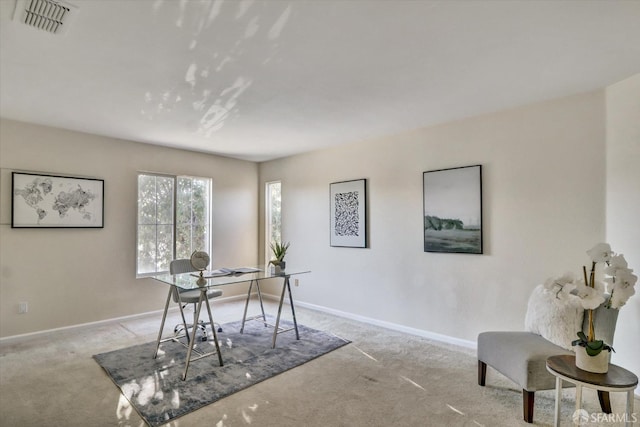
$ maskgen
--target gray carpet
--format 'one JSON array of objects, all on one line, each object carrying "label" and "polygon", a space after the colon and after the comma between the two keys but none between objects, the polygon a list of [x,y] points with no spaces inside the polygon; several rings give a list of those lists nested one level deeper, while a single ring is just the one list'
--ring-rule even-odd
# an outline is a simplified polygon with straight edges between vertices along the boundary
[{"label": "gray carpet", "polygon": [[[299,325],[300,340],[296,340],[294,330],[279,334],[276,349],[271,349],[272,328],[266,328],[262,322],[250,321],[245,325],[244,335],[239,333],[240,321],[222,325],[223,329],[218,335],[224,366],[220,367],[216,355],[191,362],[186,381],[181,380],[187,350],[181,344],[169,341],[162,344],[157,359],[153,359],[156,342],[151,342],[93,356],[145,421],[151,426],[158,426],[309,361],[345,345],[348,341],[327,333]],[[202,351],[211,351],[215,348],[212,340],[196,343]],[[291,322],[283,321],[280,326],[291,327]]]}]

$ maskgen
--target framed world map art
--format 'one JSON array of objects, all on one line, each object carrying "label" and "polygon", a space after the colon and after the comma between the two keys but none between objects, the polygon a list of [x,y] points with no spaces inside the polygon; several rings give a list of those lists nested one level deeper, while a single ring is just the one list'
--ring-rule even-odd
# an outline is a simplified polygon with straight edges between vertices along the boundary
[{"label": "framed world map art", "polygon": [[12,172],[12,201],[11,228],[104,228],[104,180],[98,179],[16,172]]}]

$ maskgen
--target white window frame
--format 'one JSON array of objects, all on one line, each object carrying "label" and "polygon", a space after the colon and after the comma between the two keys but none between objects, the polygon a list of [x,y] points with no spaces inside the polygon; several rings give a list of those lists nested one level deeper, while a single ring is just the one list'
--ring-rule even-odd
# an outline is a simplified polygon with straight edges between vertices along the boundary
[{"label": "white window frame", "polygon": [[265,182],[265,265],[268,265],[272,257],[272,252],[270,246],[272,242],[271,238],[274,224],[272,216],[272,207],[273,201],[271,197],[271,186],[276,185],[280,185],[280,223],[278,224],[280,235],[282,237],[282,184],[280,180],[276,181]]},{"label": "white window frame", "polygon": [[[171,178],[173,182],[172,223],[167,225],[172,225],[172,249],[171,258],[175,260],[177,243],[176,234],[176,228],[178,224],[177,217],[177,202],[178,178],[185,178],[207,180],[209,184],[207,193],[208,203],[207,213],[208,229],[209,238],[205,242],[206,248],[203,248],[209,255],[212,247],[213,217],[213,208],[212,191],[213,183],[211,178],[194,176],[165,174],[162,173],[139,171],[137,175],[137,197],[139,197],[139,180],[140,176],[153,176],[167,178]],[[136,200],[136,207],[136,278],[143,278],[159,274],[168,273],[168,265],[166,270],[159,270],[154,272],[140,273],[138,245],[139,241],[139,233],[140,229],[139,218],[140,207],[139,200]]]}]

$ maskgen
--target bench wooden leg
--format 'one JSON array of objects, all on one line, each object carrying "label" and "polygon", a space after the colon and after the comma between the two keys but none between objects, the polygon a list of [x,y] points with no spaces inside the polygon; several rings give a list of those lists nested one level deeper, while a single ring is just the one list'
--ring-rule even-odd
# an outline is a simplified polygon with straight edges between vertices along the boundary
[{"label": "bench wooden leg", "polygon": [[597,391],[597,392],[600,404],[601,407],[603,412],[608,414],[612,413],[610,401],[610,397],[609,392],[600,390]]},{"label": "bench wooden leg", "polygon": [[532,423],[533,421],[534,404],[535,396],[535,392],[531,392],[523,389],[523,416],[524,420],[528,423]]},{"label": "bench wooden leg", "polygon": [[483,361],[478,360],[478,384],[481,386],[485,386],[486,378],[486,373],[487,367],[486,363],[482,362]]}]

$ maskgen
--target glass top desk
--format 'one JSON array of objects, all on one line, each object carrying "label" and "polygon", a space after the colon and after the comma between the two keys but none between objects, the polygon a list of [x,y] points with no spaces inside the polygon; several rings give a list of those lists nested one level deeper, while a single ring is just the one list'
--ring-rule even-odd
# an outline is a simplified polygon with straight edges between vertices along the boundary
[{"label": "glass top desk", "polygon": [[[183,381],[186,377],[190,361],[218,353],[220,366],[224,365],[222,359],[208,299],[206,294],[207,290],[240,283],[249,283],[240,333],[243,333],[246,320],[260,319],[267,325],[273,326],[272,348],[275,348],[277,335],[294,329],[298,340],[299,334],[294,305],[290,285],[290,276],[310,273],[309,270],[289,268],[278,273],[273,272],[267,267],[258,265],[256,272],[240,273],[232,273],[224,275],[215,275],[207,271],[203,272],[204,281],[200,280],[197,272],[172,275],[168,273],[151,277],[157,281],[170,285],[166,301],[157,342],[154,358],[157,357],[160,344],[163,340],[162,334],[170,302],[173,296],[175,292],[181,312],[183,319],[182,304],[179,298],[180,293],[174,290],[178,288],[185,290],[200,290],[200,297],[196,307],[196,319],[198,318],[204,302],[212,327],[216,352],[201,354],[192,359],[192,355],[196,333],[197,324],[194,323],[192,333],[188,335],[188,350],[183,379]],[[275,325],[269,325],[266,320],[259,282],[267,279],[283,279]],[[293,319],[294,328],[284,329],[280,327],[281,313],[286,293],[288,293]],[[247,319],[247,311],[254,284],[256,288],[262,314],[251,318]]]}]

